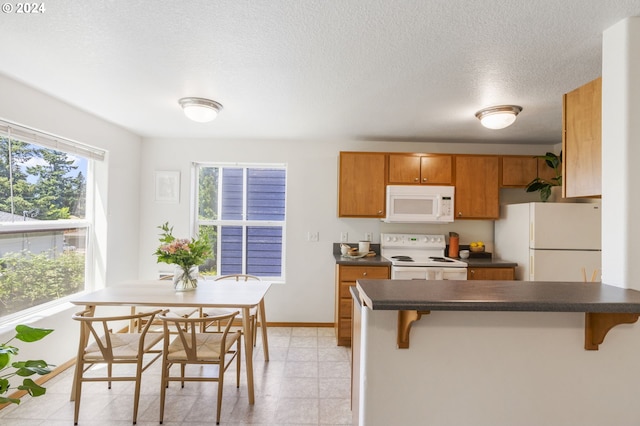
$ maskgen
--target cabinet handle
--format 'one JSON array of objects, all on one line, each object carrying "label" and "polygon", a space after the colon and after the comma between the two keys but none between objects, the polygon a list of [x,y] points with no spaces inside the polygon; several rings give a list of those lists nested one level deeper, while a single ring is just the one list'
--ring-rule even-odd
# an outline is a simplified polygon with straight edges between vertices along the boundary
[{"label": "cabinet handle", "polygon": [[363,272],[363,276],[367,276],[367,272]]},{"label": "cabinet handle", "polygon": [[378,215],[382,215],[383,211],[382,213],[382,210],[379,210],[378,213]]},{"label": "cabinet handle", "polygon": [[417,176],[415,179],[414,177],[414,182],[419,182],[419,178]]},{"label": "cabinet handle", "polygon": [[429,180],[426,178],[427,177],[423,178],[423,182],[427,182]]},{"label": "cabinet handle", "polygon": [[473,270],[470,270],[470,274],[473,275],[475,274],[475,270],[471,269]]},{"label": "cabinet handle", "polygon": [[462,212],[458,212],[458,217],[462,217]]}]

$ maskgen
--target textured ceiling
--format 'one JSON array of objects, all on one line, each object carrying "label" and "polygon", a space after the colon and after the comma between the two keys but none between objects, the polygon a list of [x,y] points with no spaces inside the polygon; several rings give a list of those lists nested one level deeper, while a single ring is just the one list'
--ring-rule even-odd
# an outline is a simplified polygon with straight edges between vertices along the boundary
[{"label": "textured ceiling", "polygon": [[[428,141],[481,141],[547,143],[561,142],[561,95],[601,75],[601,33],[624,18],[640,15],[640,0],[413,0],[229,0],[183,1],[59,0],[45,3],[46,11],[41,14],[1,14],[0,19],[0,73],[146,137],[180,137],[288,139],[350,139]],[[500,104],[518,104],[524,108],[515,125],[503,130],[483,129],[473,114],[480,108]],[[190,122],[181,113],[177,100],[188,95],[218,100],[225,108],[215,121],[205,124]]]}]

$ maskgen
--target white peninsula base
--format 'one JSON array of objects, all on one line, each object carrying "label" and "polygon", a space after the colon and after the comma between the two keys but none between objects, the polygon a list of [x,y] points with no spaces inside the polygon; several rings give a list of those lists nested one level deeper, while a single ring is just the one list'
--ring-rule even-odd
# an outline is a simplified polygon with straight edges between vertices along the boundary
[{"label": "white peninsula base", "polygon": [[353,424],[371,426],[401,425],[468,426],[575,426],[635,426],[640,425],[640,410],[638,406],[638,388],[640,384],[640,332],[637,325],[624,324],[611,329],[599,351],[584,350],[585,314],[577,312],[513,312],[433,311],[412,324],[410,349],[397,349],[397,310],[374,310],[354,304],[354,327]]}]

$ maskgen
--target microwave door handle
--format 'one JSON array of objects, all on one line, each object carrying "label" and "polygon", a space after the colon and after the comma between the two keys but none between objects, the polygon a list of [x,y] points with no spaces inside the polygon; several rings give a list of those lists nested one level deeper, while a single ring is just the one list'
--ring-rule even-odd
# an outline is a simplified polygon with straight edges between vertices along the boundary
[{"label": "microwave door handle", "polygon": [[441,213],[440,209],[442,201],[442,197],[439,195],[437,195],[436,198],[436,207],[437,205],[436,214],[436,218],[438,218],[438,220],[441,216]]}]

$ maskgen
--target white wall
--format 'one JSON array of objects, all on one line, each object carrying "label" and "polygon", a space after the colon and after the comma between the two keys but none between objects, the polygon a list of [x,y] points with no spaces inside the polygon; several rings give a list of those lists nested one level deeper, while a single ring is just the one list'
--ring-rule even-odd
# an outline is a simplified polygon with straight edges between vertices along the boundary
[{"label": "white wall", "polygon": [[[0,116],[4,119],[68,138],[107,150],[107,161],[96,164],[96,236],[98,240],[94,278],[92,284],[99,287],[137,276],[138,269],[139,171],[141,139],[136,135],[38,91],[0,75]],[[25,359],[32,353],[41,356],[45,352],[48,363],[60,364],[75,357],[78,327],[71,319],[71,313],[79,309],[68,304],[50,316],[34,319],[30,326],[54,328],[55,332],[42,341],[21,346],[20,359]],[[14,323],[0,328],[0,341],[4,342],[13,336]]]},{"label": "white wall", "polygon": [[[529,154],[541,154],[556,147],[538,145],[520,146],[515,145],[377,142],[357,141],[296,141],[250,140],[234,141],[163,139],[144,139],[142,151],[141,174],[140,278],[156,278],[159,271],[168,269],[166,265],[158,265],[153,254],[158,244],[158,226],[168,220],[173,225],[175,235],[188,237],[190,222],[190,185],[192,161],[287,163],[288,167],[286,246],[286,282],[272,286],[267,298],[267,321],[331,323],[334,317],[334,259],[332,255],[332,243],[340,241],[341,232],[349,232],[349,241],[356,242],[364,237],[364,232],[372,232],[377,243],[381,232],[419,232],[448,234],[449,230],[460,233],[462,245],[475,240],[485,240],[490,250],[493,237],[493,221],[459,221],[446,225],[425,225],[385,224],[375,219],[337,218],[338,159],[340,151],[375,151],[452,153]],[[154,198],[154,172],[161,170],[181,171],[181,194],[179,204],[155,203]],[[522,189],[503,191],[503,195],[514,202],[537,200],[537,194],[527,194]],[[319,232],[319,243],[306,241],[307,231]]]},{"label": "white wall", "polygon": [[640,113],[640,17],[632,17],[618,23],[605,31],[603,35],[602,144],[602,193],[603,207],[602,226],[602,248],[603,282],[621,287],[640,290],[640,283],[635,279],[640,272],[640,263],[636,262],[635,255],[639,250],[640,224],[637,219],[640,212],[640,200],[637,189],[640,182],[640,170],[637,166],[637,161],[640,156],[640,121],[638,117]]}]

